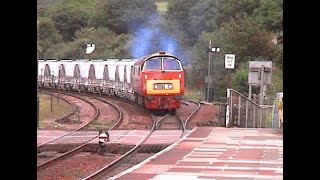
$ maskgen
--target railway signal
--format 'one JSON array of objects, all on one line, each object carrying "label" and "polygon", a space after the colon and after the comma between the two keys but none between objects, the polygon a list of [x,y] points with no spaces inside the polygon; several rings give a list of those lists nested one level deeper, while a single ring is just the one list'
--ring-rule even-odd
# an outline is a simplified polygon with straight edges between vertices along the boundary
[{"label": "railway signal", "polygon": [[98,154],[102,154],[100,155],[104,154],[105,150],[105,143],[109,141],[109,135],[108,131],[99,131],[99,138],[98,136],[99,140],[99,145]]},{"label": "railway signal", "polygon": [[95,44],[87,44],[86,51],[86,55],[88,55],[92,53],[93,53],[93,52],[95,49]]},{"label": "railway signal", "polygon": [[220,47],[212,47],[212,42],[210,39],[209,44],[209,46],[208,51],[209,49],[208,58],[208,76],[207,76],[205,81],[207,84],[207,91],[206,95],[207,95],[206,99],[208,102],[213,100],[213,93],[214,95],[213,86],[213,67],[213,63],[211,68],[211,54],[215,54],[220,52]]}]

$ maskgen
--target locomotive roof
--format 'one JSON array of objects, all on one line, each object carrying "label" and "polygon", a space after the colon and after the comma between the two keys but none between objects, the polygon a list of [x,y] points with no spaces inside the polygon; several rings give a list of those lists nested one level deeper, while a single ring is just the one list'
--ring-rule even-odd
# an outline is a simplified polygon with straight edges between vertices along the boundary
[{"label": "locomotive roof", "polygon": [[149,55],[147,55],[141,58],[139,58],[135,64],[136,65],[141,65],[147,60],[153,57],[173,57],[179,60],[177,57],[169,53],[162,51],[160,51],[160,52]]},{"label": "locomotive roof", "polygon": [[115,61],[130,62],[135,60],[136,59],[124,58],[109,58],[107,59],[38,59],[39,62],[61,62],[59,61],[66,62],[100,62],[111,61]]}]

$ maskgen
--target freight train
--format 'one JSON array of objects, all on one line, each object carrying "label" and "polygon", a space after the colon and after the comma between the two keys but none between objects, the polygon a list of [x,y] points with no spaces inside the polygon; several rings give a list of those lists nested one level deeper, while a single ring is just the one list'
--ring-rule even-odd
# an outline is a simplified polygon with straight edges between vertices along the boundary
[{"label": "freight train", "polygon": [[174,55],[162,51],[157,53],[145,56],[138,59],[118,59],[74,60],[63,59],[59,60],[38,60],[38,86],[44,88],[56,89],[69,91],[90,92],[109,96],[114,95],[134,102],[149,110],[157,111],[160,110],[168,110],[173,114],[181,105],[181,100],[185,90],[185,76],[181,61]]}]

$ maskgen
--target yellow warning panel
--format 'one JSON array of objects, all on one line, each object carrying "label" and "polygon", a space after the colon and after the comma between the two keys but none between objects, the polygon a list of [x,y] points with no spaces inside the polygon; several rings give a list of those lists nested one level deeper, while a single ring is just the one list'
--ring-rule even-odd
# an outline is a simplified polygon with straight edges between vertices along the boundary
[{"label": "yellow warning panel", "polygon": [[[147,80],[147,94],[173,94],[180,93],[180,80],[178,79],[174,80]],[[172,84],[172,89],[165,89],[165,84]],[[163,84],[162,87],[163,88],[157,89],[155,87],[156,84],[158,84],[160,88],[162,83]]]}]

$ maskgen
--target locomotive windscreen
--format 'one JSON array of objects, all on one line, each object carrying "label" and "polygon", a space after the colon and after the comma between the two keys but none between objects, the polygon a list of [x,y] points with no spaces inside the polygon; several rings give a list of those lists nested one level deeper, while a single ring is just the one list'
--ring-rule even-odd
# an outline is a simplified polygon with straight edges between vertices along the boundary
[{"label": "locomotive windscreen", "polygon": [[180,67],[179,61],[175,60],[177,59],[171,58],[163,58],[163,70],[181,70],[181,65]]},{"label": "locomotive windscreen", "polygon": [[152,58],[154,59],[150,59],[147,61],[146,62],[144,70],[147,71],[157,70],[161,70],[161,58]]},{"label": "locomotive windscreen", "polygon": [[168,70],[182,70],[182,69],[181,65],[177,59],[168,57],[164,57],[166,58],[153,58],[146,61],[144,71],[148,71],[161,70],[165,71]]}]

